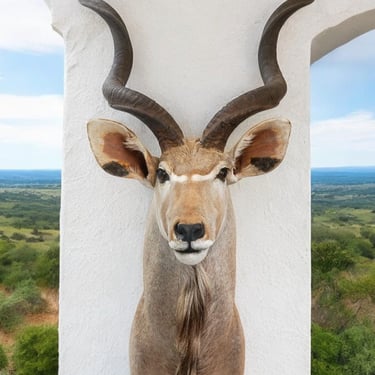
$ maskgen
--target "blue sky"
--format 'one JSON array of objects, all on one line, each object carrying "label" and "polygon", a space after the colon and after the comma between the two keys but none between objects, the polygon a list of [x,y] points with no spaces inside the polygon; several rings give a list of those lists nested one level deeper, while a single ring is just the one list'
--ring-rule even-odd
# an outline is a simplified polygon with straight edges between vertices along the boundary
[{"label": "blue sky", "polygon": [[311,70],[311,114],[312,166],[342,166],[375,165],[375,30],[359,37],[347,44],[333,51],[312,65]]},{"label": "blue sky", "polygon": [[[0,169],[52,169],[61,168],[62,152],[63,65],[63,41],[50,27],[51,21],[49,11],[43,0],[2,0],[2,11],[0,15]],[[311,66],[311,113],[312,167],[361,165],[375,165],[375,48],[375,30],[360,37],[331,53]]]}]

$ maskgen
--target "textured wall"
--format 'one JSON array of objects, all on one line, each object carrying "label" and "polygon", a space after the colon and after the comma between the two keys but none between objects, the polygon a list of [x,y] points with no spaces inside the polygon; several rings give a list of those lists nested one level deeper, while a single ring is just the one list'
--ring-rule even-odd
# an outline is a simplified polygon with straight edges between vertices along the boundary
[{"label": "textured wall", "polygon": [[[128,375],[128,341],[131,323],[142,288],[142,240],[147,209],[152,192],[134,181],[117,179],[106,174],[99,169],[89,149],[86,133],[86,121],[93,117],[111,118],[127,123],[156,155],[158,148],[150,132],[132,117],[109,109],[101,94],[101,85],[112,60],[112,41],[107,27],[97,15],[79,5],[77,0],[47,0],[51,9],[55,29],[63,35],[66,45],[65,86],[64,157],[61,228],[60,357],[60,375]],[[375,26],[374,0],[316,0],[314,4],[298,12],[284,27],[279,43],[280,63],[289,85],[289,92],[278,108],[258,115],[242,124],[231,137],[232,143],[250,126],[261,120],[274,116],[290,118],[293,125],[291,141],[285,161],[276,171],[268,175],[244,180],[232,188],[237,219],[238,255],[237,300],[245,331],[247,344],[246,375],[308,375],[310,371],[310,221],[309,69],[311,46],[313,39],[312,58],[316,59],[343,43]],[[197,136],[214,113],[230,99],[260,83],[256,56],[258,43],[265,20],[282,1],[272,0],[193,0],[184,2],[172,0],[108,0],[124,18],[132,38],[135,56],[134,67],[129,84],[160,102],[183,127],[188,136]]]}]

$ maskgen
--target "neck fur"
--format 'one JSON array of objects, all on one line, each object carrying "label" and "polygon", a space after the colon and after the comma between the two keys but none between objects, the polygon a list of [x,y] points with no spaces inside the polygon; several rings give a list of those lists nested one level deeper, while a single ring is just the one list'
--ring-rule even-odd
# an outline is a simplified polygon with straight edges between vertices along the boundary
[{"label": "neck fur", "polygon": [[221,327],[225,322],[226,318],[230,319],[233,311],[234,301],[235,271],[235,225],[231,203],[228,208],[227,218],[222,232],[203,262],[195,266],[187,266],[178,262],[165,240],[161,237],[152,208],[149,219],[144,251],[144,291],[143,295],[144,307],[148,311],[147,316],[152,317],[152,324],[164,340],[167,335],[175,346],[179,361],[175,375],[197,375],[202,348],[202,337],[213,335],[207,330],[214,330],[216,325]]},{"label": "neck fur", "polygon": [[196,375],[198,372],[198,366],[201,342],[201,337],[204,331],[207,317],[209,297],[210,297],[210,289],[208,277],[202,265],[198,264],[197,266],[193,266],[186,274],[177,302],[176,317],[177,330],[176,347],[180,357],[180,362],[176,371],[176,375]]}]

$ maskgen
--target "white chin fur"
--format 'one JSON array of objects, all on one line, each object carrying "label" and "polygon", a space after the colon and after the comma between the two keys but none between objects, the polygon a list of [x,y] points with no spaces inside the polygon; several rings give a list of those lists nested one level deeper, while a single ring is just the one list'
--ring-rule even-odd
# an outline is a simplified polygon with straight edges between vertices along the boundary
[{"label": "white chin fur", "polygon": [[193,266],[198,264],[204,260],[207,255],[209,249],[208,248],[198,252],[190,253],[186,253],[182,252],[174,251],[175,257],[176,255],[177,260],[186,265]]}]

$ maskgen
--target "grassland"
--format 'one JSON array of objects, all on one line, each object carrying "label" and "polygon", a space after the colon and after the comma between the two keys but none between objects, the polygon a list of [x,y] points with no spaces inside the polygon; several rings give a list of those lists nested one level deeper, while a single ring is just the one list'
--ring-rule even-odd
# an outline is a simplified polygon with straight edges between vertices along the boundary
[{"label": "grassland", "polygon": [[0,374],[17,374],[13,359],[18,337],[30,326],[50,325],[56,328],[58,316],[59,247],[59,229],[60,185],[48,185],[0,187],[0,343],[6,355],[8,366],[0,370]]},{"label": "grassland", "polygon": [[362,183],[360,179],[354,179],[348,184],[341,184],[336,181],[313,185],[312,190],[312,345],[312,375],[375,375],[375,202],[375,183]]}]

